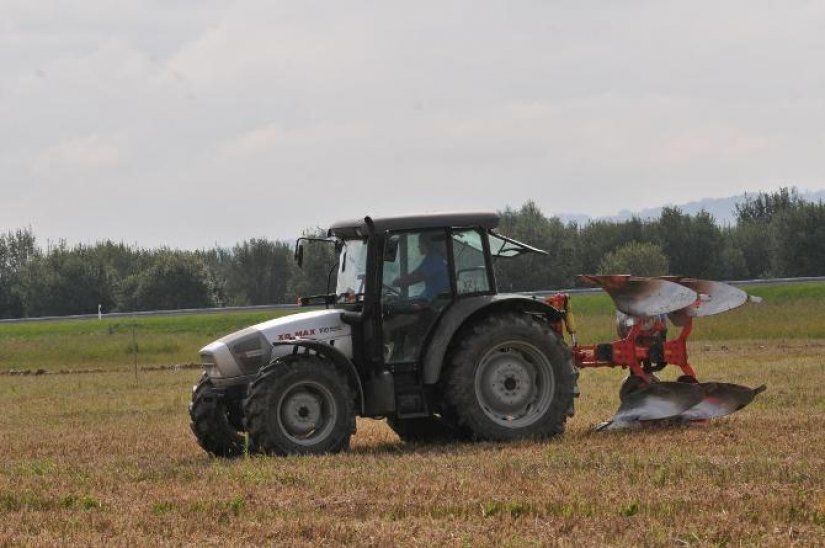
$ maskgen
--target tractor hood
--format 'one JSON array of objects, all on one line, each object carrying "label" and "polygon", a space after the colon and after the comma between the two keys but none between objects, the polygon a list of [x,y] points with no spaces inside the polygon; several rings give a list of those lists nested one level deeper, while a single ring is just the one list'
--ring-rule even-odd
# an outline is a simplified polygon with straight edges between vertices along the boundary
[{"label": "tractor hood", "polygon": [[289,353],[293,350],[288,346],[273,347],[272,343],[300,339],[318,340],[333,345],[347,357],[352,357],[351,328],[341,320],[341,310],[329,309],[289,315],[257,324],[223,337],[201,349],[200,354],[204,369],[216,385],[220,385],[231,379],[252,376],[262,367],[275,358]]}]

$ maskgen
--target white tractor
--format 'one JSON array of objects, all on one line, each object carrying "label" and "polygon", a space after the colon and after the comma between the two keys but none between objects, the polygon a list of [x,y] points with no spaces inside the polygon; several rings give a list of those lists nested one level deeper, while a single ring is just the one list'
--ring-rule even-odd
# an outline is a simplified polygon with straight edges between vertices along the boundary
[{"label": "white tractor", "polygon": [[[500,218],[494,213],[460,213],[357,220],[333,224],[326,240],[339,252],[335,293],[302,300],[307,305],[320,304],[327,307],[264,322],[219,339],[200,350],[205,372],[194,390],[190,412],[193,431],[203,449],[217,456],[237,456],[247,447],[270,454],[337,452],[346,448],[355,429],[355,416],[385,418],[403,440],[420,440],[445,436],[491,440],[547,437],[562,433],[572,410],[578,372],[562,336],[550,327],[562,317],[558,310],[530,296],[497,294],[493,258],[544,252],[494,232]],[[295,257],[301,262],[304,243],[299,240]]]}]

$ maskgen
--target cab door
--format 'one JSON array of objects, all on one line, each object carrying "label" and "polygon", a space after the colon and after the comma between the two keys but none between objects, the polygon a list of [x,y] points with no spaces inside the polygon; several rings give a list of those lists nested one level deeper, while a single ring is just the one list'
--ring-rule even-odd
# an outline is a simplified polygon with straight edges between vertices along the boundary
[{"label": "cab door", "polygon": [[398,365],[403,364],[414,366],[418,361],[428,334],[444,308],[452,301],[454,294],[454,279],[451,273],[449,256],[448,231],[443,229],[391,232],[386,235],[381,276],[381,307],[383,354],[383,362],[393,370],[399,370]]}]

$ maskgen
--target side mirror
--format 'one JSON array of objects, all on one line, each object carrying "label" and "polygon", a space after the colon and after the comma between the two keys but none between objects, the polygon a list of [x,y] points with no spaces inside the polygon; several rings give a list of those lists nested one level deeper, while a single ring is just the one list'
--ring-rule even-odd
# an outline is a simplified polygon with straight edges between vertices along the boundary
[{"label": "side mirror", "polygon": [[304,248],[302,243],[297,243],[294,258],[299,268],[302,268],[303,262],[304,252]]},{"label": "side mirror", "polygon": [[399,240],[398,236],[394,236],[387,239],[385,244],[383,258],[383,262],[395,262],[397,256],[399,244]]}]

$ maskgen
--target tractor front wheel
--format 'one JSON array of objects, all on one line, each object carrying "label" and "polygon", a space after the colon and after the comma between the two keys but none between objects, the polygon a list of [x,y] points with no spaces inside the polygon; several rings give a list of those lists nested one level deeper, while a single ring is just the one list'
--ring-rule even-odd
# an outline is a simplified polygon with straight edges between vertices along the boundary
[{"label": "tractor front wheel", "polygon": [[310,454],[334,453],[347,449],[356,424],[353,408],[354,398],[346,378],[329,363],[317,356],[297,355],[281,358],[260,370],[257,377],[250,386],[244,409],[247,427],[251,441],[258,450],[271,455]]},{"label": "tractor front wheel", "polygon": [[189,411],[191,420],[190,427],[201,447],[212,455],[222,457],[236,457],[244,454],[245,440],[240,427],[242,420],[239,402],[235,401],[227,401],[217,392],[208,376],[204,374],[193,389],[192,401],[189,407]]}]

